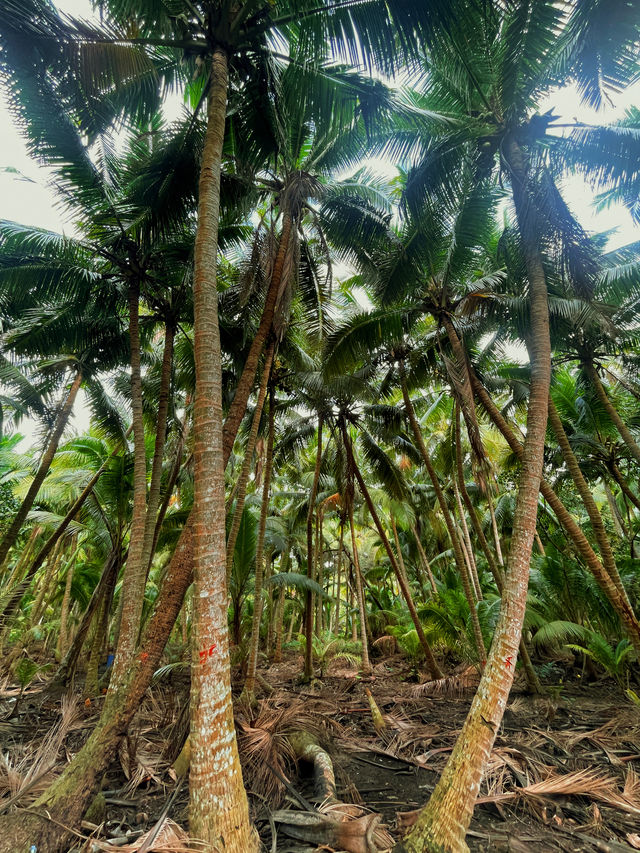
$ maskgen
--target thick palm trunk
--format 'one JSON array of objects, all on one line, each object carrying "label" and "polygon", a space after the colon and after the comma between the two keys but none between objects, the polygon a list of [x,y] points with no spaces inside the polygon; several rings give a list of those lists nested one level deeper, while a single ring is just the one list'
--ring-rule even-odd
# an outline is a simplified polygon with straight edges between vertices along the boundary
[{"label": "thick palm trunk", "polygon": [[417,613],[411,592],[405,577],[401,571],[386,533],[382,525],[368,489],[354,457],[353,448],[344,429],[344,437],[354,474],[389,559],[401,591],[406,603],[424,653],[428,669],[434,679],[442,678],[443,674],[435,658],[428,642]]},{"label": "thick palm trunk", "polygon": [[617,410],[611,401],[601,381],[593,361],[585,359],[582,363],[583,368],[593,385],[596,394],[618,431],[629,451],[639,465],[640,463],[640,447],[635,440],[631,432],[620,416]]},{"label": "thick palm trunk", "polygon": [[[352,545],[353,568],[355,588],[355,593],[360,620],[362,648],[362,660],[361,671],[363,676],[367,678],[371,676],[372,670],[369,653],[366,609],[365,605],[363,583],[359,560],[359,555],[356,538],[352,498],[347,499],[350,532]],[[355,641],[357,636],[352,629],[352,636]],[[352,628],[355,623],[352,620]]]},{"label": "thick palm trunk", "polygon": [[621,595],[631,607],[626,590],[622,583],[608,536],[600,513],[597,507],[590,488],[581,471],[579,463],[572,449],[558,413],[551,397],[549,403],[549,420],[563,455],[567,467],[579,494],[587,511],[601,556],[602,563]]},{"label": "thick palm trunk", "polygon": [[486,666],[470,710],[456,745],[430,800],[405,840],[405,849],[414,853],[432,850],[457,852],[468,850],[465,839],[482,779],[504,711],[512,683],[526,604],[530,560],[536,526],[538,496],[542,475],[551,369],[551,356],[546,278],[538,244],[536,216],[526,189],[527,175],[523,153],[514,138],[505,146],[512,173],[512,187],[529,284],[530,337],[528,341],[531,369],[531,378],[527,430],[514,519],[513,532],[500,614]]},{"label": "thick palm trunk", "polygon": [[117,691],[112,691],[107,697],[100,721],[81,750],[28,812],[20,812],[0,817],[0,853],[26,853],[36,847],[39,853],[57,853],[68,848],[69,835],[65,829],[79,824],[105,773],[117,752],[118,745],[128,728],[150,683],[178,614],[187,588],[192,578],[193,556],[193,526],[186,524],[170,563],[152,615],[145,629],[141,643],[142,653],[134,659],[125,680]]},{"label": "thick palm trunk", "polygon": [[226,572],[227,588],[229,585],[233,564],[233,557],[245,503],[246,489],[257,439],[258,431],[267,392],[267,388],[272,366],[275,344],[272,342],[267,349],[258,396],[254,413],[250,432],[248,437],[242,466],[237,485],[236,504],[227,541],[226,564]]},{"label": "thick palm trunk", "polygon": [[124,570],[121,596],[122,603],[116,652],[109,687],[110,691],[117,690],[124,679],[137,645],[141,625],[147,570],[144,554],[147,490],[147,474],[142,392],[139,317],[139,284],[134,278],[129,285],[128,301],[131,378],[130,382],[134,455],[133,482],[133,505],[128,557]]},{"label": "thick palm trunk", "polygon": [[162,472],[169,406],[175,332],[173,321],[166,321],[165,330],[157,415],[156,431],[149,489],[147,500],[143,552],[143,562],[145,566],[145,574],[147,574],[153,558],[157,517],[160,503]]},{"label": "thick palm trunk", "polygon": [[82,373],[78,370],[72,382],[64,402],[58,413],[46,448],[42,456],[35,476],[12,522],[0,542],[0,569],[4,566],[6,559],[11,548],[16,542],[22,527],[50,468],[61,438],[68,423],[79,390],[82,382]]},{"label": "thick palm trunk", "polygon": [[469,607],[471,624],[479,662],[483,668],[486,654],[474,598],[470,573],[468,572],[457,531],[453,522],[442,488],[430,459],[407,387],[404,364],[400,363],[400,370],[401,388],[406,411],[415,441],[432,484],[447,528],[454,553],[455,560]]},{"label": "thick palm trunk", "polygon": [[282,229],[277,252],[259,326],[252,342],[226,418],[223,436],[225,459],[229,457],[253,387],[259,360],[272,327],[274,316],[280,299],[286,258],[288,253],[293,223],[290,215],[285,211],[283,215]]},{"label": "thick palm trunk", "polygon": [[265,572],[264,563],[264,548],[266,525],[268,512],[273,461],[275,422],[275,416],[274,407],[275,397],[272,386],[270,390],[268,435],[263,484],[263,489],[256,552],[254,595],[254,605],[247,671],[244,690],[250,701],[254,700],[256,675],[259,647],[262,610],[262,600],[263,580]]},{"label": "thick palm trunk", "polygon": [[[309,501],[306,524],[307,572],[307,577],[311,580],[315,579],[314,565],[313,520],[314,509],[318,488],[322,458],[322,441],[323,419],[321,413],[318,417],[317,445],[314,475]],[[313,648],[312,644],[314,613],[314,597],[310,589],[305,594],[305,614],[304,618],[305,630],[305,646],[304,679],[308,681],[313,677]]]},{"label": "thick palm trunk", "polygon": [[226,581],[221,353],[218,322],[217,273],[217,242],[220,198],[220,175],[226,113],[228,77],[228,60],[225,51],[217,47],[212,55],[207,107],[207,124],[199,182],[198,221],[194,251],[194,338],[196,381],[194,413],[194,561],[193,664],[191,682],[191,744],[189,817],[191,834],[205,843],[232,853],[248,853],[258,847],[249,819],[248,806],[238,755],[232,708],[228,634]]}]

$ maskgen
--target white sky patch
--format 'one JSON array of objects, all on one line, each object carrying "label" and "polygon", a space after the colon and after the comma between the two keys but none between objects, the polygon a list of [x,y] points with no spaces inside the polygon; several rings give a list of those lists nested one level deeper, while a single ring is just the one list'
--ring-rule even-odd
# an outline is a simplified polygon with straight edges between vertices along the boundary
[{"label": "white sky patch", "polygon": [[[56,205],[55,195],[48,183],[50,177],[48,170],[29,156],[24,140],[15,125],[8,109],[6,95],[0,89],[0,218],[61,232],[73,233],[73,225],[63,209]],[[609,249],[640,239],[640,228],[635,226],[628,211],[620,203],[598,213],[593,206],[593,191],[581,177],[569,176],[563,181],[563,195],[572,210],[587,231],[596,232],[615,230],[609,241]],[[629,106],[640,104],[640,82],[623,92],[614,94],[611,103],[599,112],[581,104],[575,86],[569,86],[553,91],[540,105],[541,113],[552,107],[561,120],[599,124],[612,122],[622,117]],[[60,0],[56,5],[61,11],[80,18],[96,20],[89,0]],[[81,432],[89,427],[89,412],[81,393],[71,423],[74,430]],[[25,435],[22,450],[37,441],[37,427],[31,420],[24,420],[21,425],[21,432]],[[179,95],[172,95],[166,106],[165,113],[169,121],[177,116],[183,104]],[[375,166],[382,174],[395,175],[395,167],[391,161],[375,160]]]}]

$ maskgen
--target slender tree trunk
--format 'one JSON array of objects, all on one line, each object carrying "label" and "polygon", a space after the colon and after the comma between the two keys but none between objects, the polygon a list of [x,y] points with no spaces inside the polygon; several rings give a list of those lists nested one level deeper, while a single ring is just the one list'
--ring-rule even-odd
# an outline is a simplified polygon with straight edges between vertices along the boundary
[{"label": "slender tree trunk", "polygon": [[620,538],[628,538],[629,536],[621,513],[609,484],[605,478],[603,478],[603,486],[606,495],[611,517],[617,534]]},{"label": "slender tree trunk", "polygon": [[[318,418],[316,458],[313,481],[309,501],[306,523],[307,569],[307,577],[311,580],[315,580],[314,564],[313,559],[314,555],[313,540],[313,516],[318,488],[322,458],[322,440],[323,418],[321,413]],[[304,678],[307,682],[313,675],[313,648],[312,644],[314,613],[314,598],[311,590],[306,590],[305,595],[305,645]]]},{"label": "slender tree trunk", "polygon": [[52,554],[40,583],[40,589],[33,605],[31,613],[31,625],[36,625],[41,616],[41,609],[44,601],[49,592],[53,580],[59,565],[61,557],[61,550],[59,544]]},{"label": "slender tree trunk", "polygon": [[610,467],[613,476],[626,498],[640,511],[640,498],[633,493],[624,476],[615,462],[613,462]]},{"label": "slender tree trunk", "polygon": [[26,543],[21,553],[17,559],[12,570],[11,570],[7,579],[2,585],[7,592],[10,592],[16,583],[21,579],[23,570],[28,561],[35,546],[35,542],[43,529],[38,525],[34,526],[30,533]]},{"label": "slender tree trunk", "polygon": [[400,544],[397,528],[396,520],[392,512],[390,518],[395,547],[396,557],[398,564],[400,570],[406,583],[408,584],[408,577]]},{"label": "slender tree trunk", "polygon": [[220,196],[220,173],[226,114],[228,75],[228,60],[225,51],[217,47],[213,52],[208,92],[207,123],[199,182],[198,221],[194,252],[194,338],[196,381],[194,413],[194,565],[193,662],[191,686],[190,832],[199,840],[230,853],[249,853],[259,848],[249,819],[248,806],[239,760],[233,717],[228,640],[226,577],[221,354],[218,321],[217,276],[217,242]]},{"label": "slender tree trunk", "polygon": [[487,502],[491,520],[492,532],[494,540],[494,545],[499,566],[504,568],[504,562],[500,538],[491,491],[491,483],[489,482],[487,486]]},{"label": "slender tree trunk", "polygon": [[367,678],[371,676],[372,670],[369,654],[366,608],[365,605],[363,584],[356,538],[352,499],[348,497],[347,502],[352,547],[353,567],[357,605],[360,617],[361,636],[362,646],[362,665],[361,667],[362,675]]},{"label": "slender tree trunk", "polygon": [[58,652],[61,659],[64,655],[68,641],[68,619],[70,610],[71,596],[71,589],[75,565],[75,559],[77,552],[77,547],[74,547],[70,558],[66,567],[66,573],[65,586],[61,608],[61,618],[58,642]]},{"label": "slender tree trunk", "polygon": [[466,564],[456,529],[435,470],[429,456],[408,390],[406,380],[406,373],[404,364],[400,362],[400,371],[401,387],[405,408],[414,437],[426,469],[435,491],[437,500],[444,517],[450,540],[453,548],[455,561],[461,578],[466,599],[469,606],[471,624],[480,666],[484,667],[486,654],[472,589],[471,577]]},{"label": "slender tree trunk", "polygon": [[230,531],[227,540],[226,569],[227,589],[229,585],[232,571],[234,551],[243,513],[246,494],[246,488],[254,452],[271,370],[275,345],[272,340],[265,355],[265,360],[258,397],[247,442],[242,468],[238,480],[236,503]]},{"label": "slender tree trunk", "polygon": [[530,394],[527,427],[509,558],[509,570],[505,580],[500,615],[485,669],[463,728],[436,788],[404,843],[406,850],[415,853],[430,850],[459,852],[467,850],[465,839],[482,779],[504,711],[512,683],[524,616],[528,586],[529,566],[536,526],[538,496],[542,475],[548,399],[551,375],[551,356],[546,279],[538,242],[537,217],[527,191],[527,172],[523,152],[513,137],[506,142],[505,151],[511,170],[512,188],[529,286],[530,333],[528,341],[531,369]]},{"label": "slender tree trunk", "polygon": [[269,419],[267,447],[263,483],[263,490],[256,551],[254,594],[254,605],[247,672],[244,691],[251,702],[255,697],[255,686],[259,647],[261,619],[262,615],[262,595],[264,572],[264,546],[267,517],[268,513],[272,470],[275,430],[275,393],[272,385],[269,396]]},{"label": "slender tree trunk", "polygon": [[278,248],[258,330],[254,337],[227,415],[223,436],[225,458],[229,458],[254,382],[259,360],[272,327],[275,312],[280,299],[283,283],[283,274],[293,226],[291,216],[285,211],[283,215],[282,229]]},{"label": "slender tree trunk", "polygon": [[468,566],[477,602],[483,599],[475,558],[463,507],[458,484],[454,475],[452,479],[453,489],[457,507],[461,522],[462,534],[461,541],[468,556]]},{"label": "slender tree trunk", "polygon": [[[315,529],[314,562],[316,579],[317,583],[324,589],[324,573],[323,550],[321,545],[322,531],[322,520],[323,514],[321,505],[316,508]],[[318,637],[322,636],[323,630],[323,598],[319,595],[315,595],[315,632]]]},{"label": "slender tree trunk", "polygon": [[[460,428],[459,416],[456,420],[456,459],[457,473],[460,486],[460,490],[477,538],[480,544],[499,592],[502,596],[504,585],[504,574],[501,567],[496,561],[486,538],[477,514],[466,488],[462,463]],[[524,638],[521,637],[519,649],[522,666],[525,672],[530,690],[536,694],[540,694],[542,690],[539,680],[532,663]]]},{"label": "slender tree trunk", "polygon": [[175,332],[175,327],[172,320],[167,320],[165,327],[165,331],[159,393],[154,452],[151,470],[151,478],[147,500],[144,536],[143,559],[147,575],[154,555],[155,532],[160,500],[163,462],[170,397],[171,379]]},{"label": "slender tree trunk", "polygon": [[601,381],[596,368],[592,360],[585,359],[582,363],[583,368],[591,381],[597,396],[603,406],[614,424],[628,449],[638,464],[640,464],[640,447],[635,440],[631,432],[620,416],[617,410],[611,401]]},{"label": "slender tree trunk", "polygon": [[144,553],[147,495],[147,473],[142,392],[140,334],[139,327],[139,282],[133,278],[129,284],[128,300],[131,379],[131,403],[134,451],[133,486],[133,506],[129,540],[129,550],[123,576],[121,596],[122,603],[117,645],[109,687],[110,691],[117,690],[124,679],[137,645],[141,624],[147,573],[147,566]]},{"label": "slender tree trunk", "polygon": [[619,574],[615,559],[601,515],[597,507],[590,488],[581,471],[579,463],[572,449],[558,413],[550,396],[549,403],[549,420],[563,455],[567,467],[588,514],[596,541],[600,551],[602,563],[621,595],[630,606],[630,601]]},{"label": "slender tree trunk", "polygon": [[354,457],[352,446],[344,428],[344,439],[356,479],[389,559],[416,630],[421,646],[425,655],[426,663],[430,673],[434,679],[442,679],[443,675],[430,647],[418,616],[410,589],[399,567],[387,536],[374,505],[371,496]]},{"label": "slender tree trunk", "polygon": [[341,614],[340,610],[341,600],[342,572],[344,539],[344,522],[341,515],[339,525],[339,542],[337,560],[337,580],[336,584],[337,588],[335,609],[334,630],[335,635],[339,637],[340,629],[340,622]]},{"label": "slender tree trunk", "polygon": [[155,526],[151,551],[151,555],[155,554],[157,544],[164,520],[181,470],[184,450],[189,432],[189,421],[185,411],[185,416],[176,450],[173,464],[165,491],[155,522]]},{"label": "slender tree trunk", "polygon": [[282,647],[284,627],[284,612],[286,591],[284,585],[279,588],[276,608],[275,625],[275,637],[273,663],[280,663],[282,660]]},{"label": "slender tree trunk", "polygon": [[428,577],[433,595],[437,595],[437,586],[430,564],[416,528],[414,524],[412,527],[412,531],[423,567]]},{"label": "slender tree trunk", "polygon": [[71,384],[64,403],[59,410],[46,448],[42,456],[35,476],[15,516],[0,542],[0,569],[4,566],[10,549],[16,542],[22,527],[50,468],[62,436],[70,418],[75,400],[83,379],[82,373],[78,370]]},{"label": "slender tree trunk", "polygon": [[[540,491],[566,532],[576,551],[580,555],[618,614],[633,646],[640,654],[640,625],[633,612],[621,596],[617,588],[603,566],[580,527],[552,488],[545,480],[541,480]],[[493,401],[482,383],[472,368],[470,375],[474,392],[485,410],[504,437],[512,450],[521,459],[523,455],[523,446]],[[455,331],[452,326],[450,333],[457,338]]]}]

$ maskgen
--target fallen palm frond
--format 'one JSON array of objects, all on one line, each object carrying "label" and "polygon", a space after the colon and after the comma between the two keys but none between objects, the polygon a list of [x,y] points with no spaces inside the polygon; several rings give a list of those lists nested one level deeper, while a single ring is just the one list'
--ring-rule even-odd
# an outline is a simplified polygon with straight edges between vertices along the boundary
[{"label": "fallen palm frond", "polygon": [[[311,842],[315,845],[323,845],[351,853],[381,853],[392,848],[394,841],[392,837],[381,824],[381,816],[376,814],[362,814],[363,809],[359,809],[361,816],[355,817],[356,806],[341,804],[336,804],[329,813],[317,813],[286,811],[274,812],[273,817],[283,834],[301,841]],[[348,813],[343,810],[348,808]]]},{"label": "fallen palm frond", "polygon": [[119,751],[120,763],[124,774],[127,779],[127,783],[123,790],[126,794],[136,790],[142,783],[151,780],[158,784],[162,784],[162,771],[167,768],[167,763],[158,752],[153,751],[153,747],[149,743],[145,746],[141,737],[134,738],[128,737],[120,744]]},{"label": "fallen palm frond", "polygon": [[77,700],[69,696],[64,696],[61,705],[60,717],[37,745],[34,741],[26,743],[22,748],[0,756],[0,797],[9,797],[2,805],[6,808],[20,799],[22,806],[27,805],[46,789],[52,780],[57,759],[66,737],[79,721],[79,712]]},{"label": "fallen palm frond", "polygon": [[259,703],[257,716],[252,719],[248,719],[240,714],[236,716],[239,749],[245,780],[249,788],[262,796],[271,803],[277,803],[281,801],[285,791],[285,787],[272,768],[285,778],[296,763],[296,756],[289,737],[300,732],[319,734],[320,728],[317,721],[305,711],[302,701],[279,704],[270,700],[263,700]]},{"label": "fallen palm frond", "polygon": [[437,695],[451,697],[459,697],[477,688],[479,681],[479,673],[475,667],[470,666],[461,673],[430,681],[414,686],[411,691],[411,695],[416,698],[431,695]]},{"label": "fallen palm frond", "polygon": [[189,837],[187,833],[177,824],[167,817],[161,827],[156,833],[151,846],[145,846],[153,829],[143,835],[132,844],[120,845],[94,840],[94,846],[108,853],[117,853],[141,853],[141,851],[153,851],[153,853],[192,853],[197,849],[196,845],[200,845],[204,849],[207,845]]},{"label": "fallen palm frond", "polygon": [[476,803],[496,803],[509,801],[522,797],[555,796],[560,795],[564,796],[577,795],[586,796],[628,813],[640,815],[640,782],[633,771],[628,772],[623,790],[619,791],[618,780],[614,777],[606,776],[596,770],[579,770],[565,775],[551,774],[544,780],[507,792],[495,794],[478,799]]}]

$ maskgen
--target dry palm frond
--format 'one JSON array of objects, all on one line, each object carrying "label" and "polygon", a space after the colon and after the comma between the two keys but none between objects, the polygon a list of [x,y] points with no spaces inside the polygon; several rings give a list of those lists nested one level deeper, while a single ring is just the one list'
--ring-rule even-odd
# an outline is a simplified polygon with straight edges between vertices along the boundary
[{"label": "dry palm frond", "polygon": [[236,720],[240,755],[246,782],[251,789],[272,803],[280,802],[286,789],[273,770],[286,777],[289,770],[296,765],[295,754],[288,739],[290,734],[301,731],[318,734],[320,728],[317,721],[306,712],[301,701],[279,705],[270,700],[261,700],[256,718],[250,720],[238,714]]},{"label": "dry palm frond", "polygon": [[411,695],[416,698],[429,695],[436,695],[454,697],[461,696],[477,688],[479,681],[479,675],[475,667],[470,666],[461,673],[430,681],[414,686],[411,691]]},{"label": "dry palm frond", "polygon": [[562,775],[552,774],[546,779],[512,791],[481,798],[476,802],[500,802],[512,800],[521,797],[583,795],[629,813],[640,815],[640,787],[634,773],[632,779],[628,776],[622,793],[618,787],[618,781],[615,777],[605,776],[596,770],[579,770],[572,773]]},{"label": "dry palm frond", "polygon": [[167,768],[167,761],[158,753],[153,751],[154,747],[150,744],[145,744],[143,738],[139,737],[134,738],[128,737],[122,742],[119,749],[119,756],[122,769],[127,781],[124,791],[128,793],[135,791],[142,783],[151,780],[158,784],[162,784],[161,774],[163,770]]},{"label": "dry palm frond", "polygon": [[[198,849],[195,845],[200,845],[204,848],[204,843],[191,838],[180,826],[167,817],[156,835],[151,846],[147,849],[148,853],[191,853]],[[107,853],[113,852],[124,853],[138,853],[144,845],[152,829],[131,844],[122,846],[116,846],[107,842],[93,841],[94,845]]]},{"label": "dry palm frond", "polygon": [[64,696],[61,705],[60,718],[51,728],[38,744],[34,741],[26,743],[20,751],[16,750],[0,757],[0,797],[7,796],[12,799],[20,799],[23,806],[36,799],[38,795],[44,791],[52,780],[55,764],[66,737],[79,721],[78,704],[74,697]]}]

